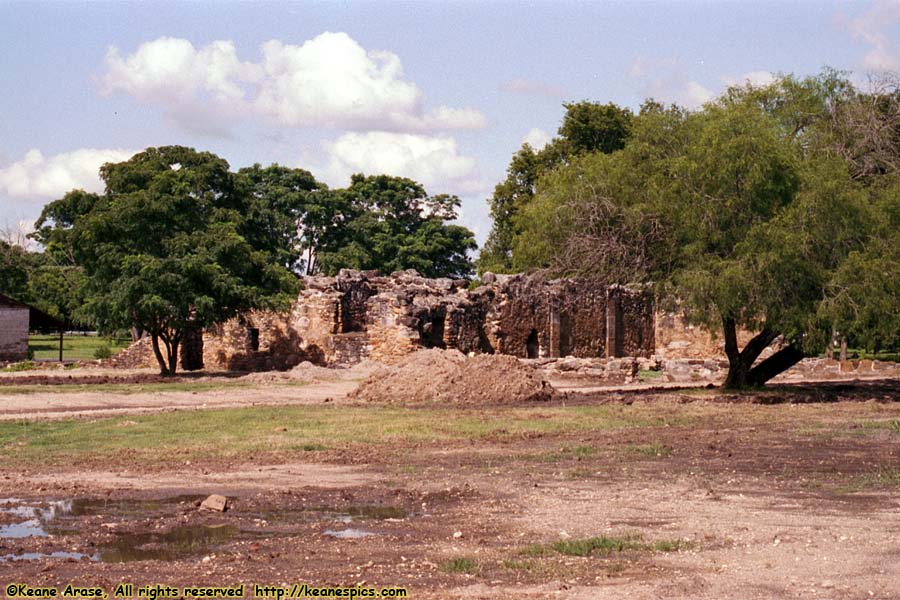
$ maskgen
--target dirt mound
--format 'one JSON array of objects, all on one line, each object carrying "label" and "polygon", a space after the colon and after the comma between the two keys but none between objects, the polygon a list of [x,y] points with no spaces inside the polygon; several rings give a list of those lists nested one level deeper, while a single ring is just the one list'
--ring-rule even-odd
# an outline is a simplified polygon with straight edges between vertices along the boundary
[{"label": "dirt mound", "polygon": [[502,355],[480,355],[470,358],[455,350],[446,351],[431,349],[413,353],[395,364],[375,370],[349,397],[366,401],[409,403],[418,403],[430,401],[475,404],[511,403],[536,400],[550,400],[557,393],[533,368],[523,364],[513,357]]},{"label": "dirt mound", "polygon": [[337,378],[336,370],[316,365],[308,361],[304,361],[290,369],[287,373],[290,379],[294,379],[314,381],[315,380],[327,380]]}]

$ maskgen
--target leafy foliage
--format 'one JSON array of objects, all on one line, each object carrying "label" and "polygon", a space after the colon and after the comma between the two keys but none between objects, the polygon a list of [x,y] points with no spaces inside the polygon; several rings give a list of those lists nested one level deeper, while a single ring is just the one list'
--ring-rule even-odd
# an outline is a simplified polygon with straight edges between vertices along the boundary
[{"label": "leafy foliage", "polygon": [[633,116],[630,110],[611,103],[604,105],[587,101],[563,104],[567,111],[558,132],[559,136],[538,152],[526,143],[514,155],[507,170],[507,178],[496,186],[492,197],[489,201],[493,227],[478,260],[479,271],[508,272],[515,269],[513,258],[514,237],[521,231],[516,218],[517,213],[532,201],[538,179],[558,166],[567,164],[576,157],[596,152],[610,153],[623,148],[631,133]]},{"label": "leafy foliage", "polygon": [[[630,137],[620,152],[585,154],[538,177],[533,197],[512,216],[512,265],[518,269],[541,267],[564,273],[594,276],[611,282],[653,285],[662,301],[683,311],[691,322],[722,332],[730,365],[727,384],[737,387],[762,383],[828,342],[833,328],[868,344],[897,343],[900,323],[900,274],[895,267],[900,199],[887,155],[900,157],[900,145],[884,133],[864,151],[874,158],[847,157],[848,134],[842,129],[846,111],[874,104],[891,114],[894,99],[862,95],[836,72],[826,71],[818,77],[799,80],[784,76],[768,86],[734,88],[696,113],[648,102],[631,124]],[[753,366],[763,349],[781,335],[787,344],[771,358]],[[742,350],[737,347],[738,327],[758,332]],[[892,120],[880,113],[871,121],[877,130]]]},{"label": "leafy foliage", "polygon": [[472,264],[467,253],[476,248],[473,233],[464,227],[446,223],[455,218],[460,202],[457,197],[445,195],[429,196],[421,185],[409,179],[384,175],[368,176],[353,175],[350,187],[332,193],[332,206],[340,209],[339,218],[333,218],[331,227],[324,228],[317,253],[318,264],[324,274],[334,274],[343,267],[387,272],[414,268],[425,276],[463,278],[471,276]]},{"label": "leafy foliage", "polygon": [[248,209],[242,233],[255,248],[266,251],[274,262],[286,268],[308,274],[316,272],[315,252],[327,226],[332,224],[330,218],[323,219],[324,214],[332,217],[336,212],[328,204],[327,186],[317,181],[311,173],[303,169],[286,167],[274,164],[264,168],[256,164],[238,171],[238,185],[246,187],[245,193],[249,196]]},{"label": "leafy foliage", "polygon": [[69,242],[75,262],[85,269],[86,311],[94,317],[101,332],[136,326],[149,333],[163,374],[175,373],[179,345],[187,329],[199,329],[232,317],[237,313],[285,298],[279,294],[294,290],[293,279],[285,270],[269,263],[267,251],[253,248],[239,232],[245,205],[226,162],[215,155],[177,146],[149,149],[122,163],[103,165],[100,173],[106,184],[106,193],[98,197],[88,211],[71,220],[71,226],[50,235]]}]

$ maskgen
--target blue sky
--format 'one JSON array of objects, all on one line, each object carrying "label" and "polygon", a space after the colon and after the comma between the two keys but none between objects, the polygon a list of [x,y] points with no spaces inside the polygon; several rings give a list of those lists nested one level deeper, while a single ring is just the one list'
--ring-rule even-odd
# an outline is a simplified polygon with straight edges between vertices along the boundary
[{"label": "blue sky", "polygon": [[31,2],[0,2],[0,78],[6,85],[0,100],[0,228],[8,232],[34,220],[45,203],[76,187],[100,190],[96,172],[102,162],[121,160],[148,146],[180,144],[218,153],[236,169],[257,162],[304,167],[332,186],[344,186],[353,172],[388,172],[421,180],[430,193],[454,193],[464,199],[461,219],[483,241],[490,227],[485,201],[502,178],[510,156],[526,139],[538,146],[555,133],[564,111],[561,103],[586,99],[637,107],[645,97],[697,107],[737,81],[765,82],[774,73],[814,74],[826,65],[852,72],[861,82],[868,71],[900,70],[900,1],[854,2],[194,2]]}]

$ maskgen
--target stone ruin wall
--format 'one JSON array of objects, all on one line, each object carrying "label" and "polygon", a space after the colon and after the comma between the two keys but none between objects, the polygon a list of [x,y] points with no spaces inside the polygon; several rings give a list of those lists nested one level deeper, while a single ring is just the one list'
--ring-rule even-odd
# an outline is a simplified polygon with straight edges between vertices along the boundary
[{"label": "stone ruin wall", "polygon": [[[288,369],[306,360],[321,365],[352,364],[368,358],[390,363],[419,348],[454,348],[466,353],[503,353],[525,358],[602,358],[659,356],[666,359],[721,356],[721,344],[699,329],[688,327],[678,316],[655,312],[652,300],[647,293],[586,279],[547,279],[540,274],[486,275],[484,285],[469,291],[467,280],[425,279],[412,270],[381,277],[378,273],[344,270],[336,277],[307,277],[298,298],[288,313],[254,311],[210,329],[202,334],[202,362],[193,359],[193,366],[244,371]],[[142,351],[132,350],[126,363],[155,364],[147,343]]]},{"label": "stone ruin wall", "polygon": [[[465,353],[504,353],[526,358],[566,356],[588,357],[621,356],[650,356],[654,350],[652,301],[644,294],[622,288],[612,288],[596,281],[567,279],[549,280],[540,275],[489,276],[485,285],[470,291],[466,280],[422,278],[414,271],[397,272],[389,276],[346,270],[333,278],[310,276],[294,307],[290,326],[296,329],[301,351],[322,358],[322,364],[348,364],[367,358],[390,363],[419,348],[457,349]],[[613,309],[620,337],[614,347],[607,346],[607,313]]]},{"label": "stone ruin wall", "polygon": [[[656,349],[655,354],[662,359],[703,359],[708,358],[725,359],[724,344],[721,335],[715,335],[698,326],[692,325],[679,314],[672,312],[658,311],[654,316],[654,334],[656,341]],[[743,348],[755,333],[746,330],[738,329],[737,334],[739,348]]]}]

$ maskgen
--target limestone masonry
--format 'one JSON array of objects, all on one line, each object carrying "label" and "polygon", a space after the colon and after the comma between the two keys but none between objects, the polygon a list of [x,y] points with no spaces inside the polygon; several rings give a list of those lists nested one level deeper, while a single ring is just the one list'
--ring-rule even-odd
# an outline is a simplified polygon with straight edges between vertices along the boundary
[{"label": "limestone masonry", "polygon": [[415,271],[403,271],[387,276],[343,269],[337,277],[307,277],[303,289],[289,314],[256,312],[208,332],[204,337],[204,362],[239,369],[289,368],[305,359],[318,364],[350,364],[369,358],[389,363],[420,348],[457,349],[465,353],[500,353],[523,357],[560,357],[649,356],[655,350],[652,300],[644,294],[587,280],[548,280],[539,275],[487,276],[485,285],[469,291],[467,280],[421,278]]},{"label": "limestone masonry", "polygon": [[[662,333],[650,294],[589,279],[547,279],[542,274],[486,275],[482,286],[470,290],[467,280],[421,278],[415,271],[401,271],[384,277],[375,272],[343,270],[335,277],[305,277],[304,288],[288,313],[256,311],[210,329],[186,344],[181,359],[185,369],[217,367],[238,370],[286,370],[304,361],[325,365],[353,364],[368,359],[390,363],[420,348],[456,349],[464,353],[499,353],[525,358],[577,357],[582,358],[651,357],[678,358],[691,354],[691,349],[710,345],[709,336],[675,321]],[[153,364],[146,340],[121,355],[115,362],[122,365]],[[656,344],[659,337],[665,338],[665,348]]]}]

